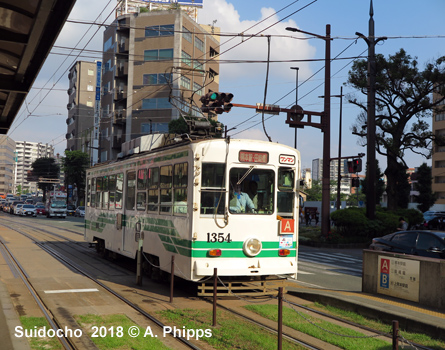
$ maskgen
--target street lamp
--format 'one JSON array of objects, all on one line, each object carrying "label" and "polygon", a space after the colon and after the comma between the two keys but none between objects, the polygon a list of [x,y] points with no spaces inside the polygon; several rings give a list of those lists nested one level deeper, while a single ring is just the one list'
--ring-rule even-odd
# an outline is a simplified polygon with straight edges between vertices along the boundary
[{"label": "street lamp", "polygon": [[[298,105],[298,77],[299,67],[290,67],[291,69],[296,70],[296,99],[295,106],[299,106]],[[297,149],[297,132],[298,128],[296,126],[295,128],[295,133],[294,144],[294,148]],[[297,107],[295,108],[297,111]]]},{"label": "street lamp", "polygon": [[322,118],[323,129],[322,127],[323,135],[323,163],[322,186],[322,202],[321,227],[322,235],[327,238],[329,233],[330,225],[330,176],[330,95],[331,97],[330,88],[331,63],[330,53],[331,49],[330,45],[332,40],[330,36],[331,30],[330,24],[326,24],[326,35],[324,36],[308,32],[292,27],[287,27],[286,30],[294,32],[299,32],[310,35],[325,41],[325,75],[324,98],[324,110]]}]

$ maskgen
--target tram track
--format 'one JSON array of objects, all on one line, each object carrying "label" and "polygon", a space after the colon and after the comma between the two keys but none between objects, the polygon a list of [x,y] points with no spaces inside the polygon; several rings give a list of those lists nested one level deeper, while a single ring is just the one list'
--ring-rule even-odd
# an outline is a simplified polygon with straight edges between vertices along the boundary
[{"label": "tram track", "polygon": [[[383,333],[373,329],[345,320],[339,318],[309,307],[302,305],[290,300],[286,300],[286,303],[314,315],[318,315],[324,318],[330,319],[334,322],[339,323],[345,327],[350,328],[361,329],[366,332],[367,336],[380,337],[390,342],[391,340],[391,335],[387,333]],[[72,261],[61,252],[51,247],[46,243],[37,244],[36,238],[29,234],[25,233],[28,237],[49,254],[61,261],[66,265],[84,275],[83,268],[76,263]],[[97,280],[99,286],[105,289],[145,317],[149,319],[161,328],[165,326],[162,322],[157,323],[151,319],[152,315],[149,315],[141,308],[132,301],[122,296],[111,288]],[[218,303],[219,307],[231,313],[237,317],[241,318],[255,324],[271,333],[277,333],[273,326],[268,325],[264,322],[259,321],[222,304]],[[283,332],[283,338],[291,342],[302,346],[309,349],[324,349],[327,347],[314,345],[314,342],[306,341],[287,332]],[[66,240],[68,244],[74,244],[81,247],[78,241],[72,240],[60,234],[43,229],[37,228],[28,224],[23,224],[24,226],[32,228],[35,231],[40,231],[45,234],[58,239],[61,241]],[[430,349],[419,344],[409,343],[417,349]],[[91,252],[91,250],[82,246],[81,252]],[[95,278],[86,273],[86,277],[92,280],[96,283]],[[52,226],[56,230],[65,230],[65,229]],[[196,344],[188,348],[197,349]],[[9,228],[23,234],[23,233],[12,227]],[[200,298],[200,299],[208,301],[208,298]],[[99,257],[98,260],[105,261]],[[89,257],[95,253],[91,253]],[[247,300],[244,304],[248,304]]]},{"label": "tram track", "polygon": [[[65,256],[60,252],[51,247],[46,243],[38,240],[30,234],[23,231],[16,227],[9,226],[2,222],[2,225],[22,235],[29,239],[41,249],[70,269],[75,271],[83,276],[87,278],[144,317],[154,325],[163,330],[167,327],[161,321],[119,293],[84,270],[82,267]],[[62,322],[52,321],[57,319],[50,311],[38,294],[29,279],[29,277],[23,267],[16,272],[23,276],[27,276],[22,279],[27,288],[35,298],[36,302],[39,306],[52,327],[58,327],[55,329],[60,329]],[[190,349],[200,350],[199,347],[182,336],[177,336],[170,333],[167,333],[176,341]],[[0,240],[1,246],[12,260],[19,264],[18,260],[8,248],[3,240]],[[70,343],[69,339],[62,344],[65,349],[81,349]],[[31,227],[36,231],[46,231],[45,234],[54,234],[42,229]],[[58,235],[62,239],[67,239],[65,237]]]}]

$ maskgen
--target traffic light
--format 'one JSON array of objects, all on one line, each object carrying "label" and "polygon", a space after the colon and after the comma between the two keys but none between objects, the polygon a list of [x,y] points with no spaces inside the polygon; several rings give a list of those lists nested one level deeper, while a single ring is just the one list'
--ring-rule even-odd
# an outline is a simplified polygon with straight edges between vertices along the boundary
[{"label": "traffic light", "polygon": [[200,101],[203,103],[201,108],[202,112],[207,113],[211,111],[217,114],[221,114],[224,112],[229,112],[233,106],[231,103],[230,103],[234,96],[232,93],[225,93],[215,92],[208,90],[210,92],[201,97]]},{"label": "traffic light", "polygon": [[218,100],[219,96],[219,94],[210,90],[209,91],[209,92],[201,97],[200,100],[202,104],[201,109],[201,110],[203,113],[207,113],[211,111],[212,109],[212,105]]},{"label": "traffic light", "polygon": [[348,173],[357,173],[362,171],[362,160],[360,159],[353,159],[352,161],[348,161],[347,163],[348,167]]},{"label": "traffic light", "polygon": [[355,187],[356,188],[360,187],[360,180],[357,176],[357,178],[352,178],[351,181],[351,187]]},{"label": "traffic light", "polygon": [[352,164],[353,162],[353,169],[355,173],[361,172],[362,170],[362,160],[360,159],[353,159]]}]

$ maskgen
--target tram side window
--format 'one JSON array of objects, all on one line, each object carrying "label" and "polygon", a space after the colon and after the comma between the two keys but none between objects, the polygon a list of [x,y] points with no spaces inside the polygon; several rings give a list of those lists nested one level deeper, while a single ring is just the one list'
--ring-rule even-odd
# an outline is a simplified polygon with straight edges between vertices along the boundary
[{"label": "tram side window", "polygon": [[87,183],[86,198],[86,203],[87,207],[90,207],[91,205],[91,179],[87,179]]},{"label": "tram side window", "polygon": [[112,210],[115,208],[115,200],[116,182],[116,175],[110,175],[108,181],[109,199],[109,209]]},{"label": "tram side window", "polygon": [[148,211],[154,212],[158,212],[159,204],[159,168],[150,168],[152,169],[148,169],[147,177],[148,181]]},{"label": "tram side window", "polygon": [[104,176],[102,180],[102,208],[108,210],[109,196],[109,192],[108,185],[109,181],[108,180],[108,176]]},{"label": "tram side window", "polygon": [[96,180],[97,179],[93,178],[91,180],[91,207],[95,207],[96,201]]},{"label": "tram side window", "polygon": [[115,202],[115,209],[122,209],[122,205],[123,189],[123,173],[119,173],[116,177],[116,183]]},{"label": "tram side window", "polygon": [[201,206],[200,213],[203,214],[224,214],[225,206],[225,195],[226,191],[225,184],[225,174],[226,168],[224,163],[202,163],[201,192]]},{"label": "tram side window", "polygon": [[99,208],[99,210],[102,206],[102,195],[103,181],[102,177],[98,177],[100,178],[96,178],[96,208]]},{"label": "tram side window", "polygon": [[161,213],[170,213],[172,205],[172,165],[160,167],[160,209]]},{"label": "tram side window", "polygon": [[126,190],[126,194],[125,207],[128,210],[134,210],[135,208],[136,186],[136,172],[132,171],[133,172],[127,172]]},{"label": "tram side window", "polygon": [[173,195],[174,197],[174,213],[187,214],[187,194],[188,172],[188,163],[174,164],[173,183],[174,191]]},{"label": "tram side window", "polygon": [[139,169],[137,173],[137,189],[136,208],[139,211],[145,211],[146,205],[146,195],[147,175],[147,169]]},{"label": "tram side window", "polygon": [[295,195],[294,189],[295,179],[295,171],[291,168],[287,168],[281,167],[278,171],[278,187],[277,206],[278,214],[283,217],[289,218],[293,218]]}]

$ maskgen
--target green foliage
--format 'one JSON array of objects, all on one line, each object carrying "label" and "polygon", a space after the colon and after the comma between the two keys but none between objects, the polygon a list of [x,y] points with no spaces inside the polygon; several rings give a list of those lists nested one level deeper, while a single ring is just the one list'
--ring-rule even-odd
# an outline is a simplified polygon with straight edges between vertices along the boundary
[{"label": "green foliage", "polygon": [[[376,160],[375,173],[375,188],[374,186],[375,192],[376,204],[380,204],[381,199],[386,187],[383,178],[384,174],[381,171],[378,160]],[[367,175],[365,178],[365,179],[360,181],[360,183],[362,187],[361,191],[365,194],[367,193],[367,186],[368,180]],[[367,165],[366,167],[366,174],[367,174]],[[365,196],[365,204],[366,202],[366,194]]]},{"label": "green foliage", "polygon": [[[39,158],[34,161],[31,166],[32,168],[31,172],[33,177],[37,179],[41,178],[48,179],[59,179],[60,167],[56,162],[54,158],[43,157],[45,158]],[[38,182],[37,187],[43,191],[43,200],[45,202],[46,192],[53,189],[53,184],[48,183]]]},{"label": "green foliage", "polygon": [[418,169],[416,175],[417,182],[415,186],[416,190],[419,191],[419,195],[415,197],[418,204],[418,209],[422,212],[427,211],[435,202],[438,196],[437,194],[432,192],[432,174],[431,167],[427,166],[424,162]]},{"label": "green foliage", "polygon": [[[421,70],[416,59],[407,54],[405,50],[401,49],[396,53],[386,58],[382,55],[376,55],[376,124],[376,151],[387,158],[387,167],[385,171],[387,179],[388,208],[395,210],[399,206],[408,203],[403,199],[399,201],[399,195],[403,196],[404,192],[399,190],[397,183],[399,174],[399,163],[405,164],[404,159],[406,151],[411,151],[429,157],[432,149],[431,144],[434,140],[436,146],[441,146],[445,144],[444,138],[432,132],[430,124],[431,114],[434,109],[444,102],[445,96],[445,58],[443,57],[429,63]],[[367,131],[366,123],[367,99],[362,97],[367,94],[368,77],[367,66],[367,60],[356,60],[349,74],[347,85],[364,95],[358,96],[349,95],[349,102],[357,106],[362,110],[352,128],[353,134],[359,136],[362,145],[366,144]],[[440,89],[437,94],[442,97],[432,100],[431,95],[435,89]]]},{"label": "green foliage", "polygon": [[408,207],[410,191],[411,191],[411,186],[409,183],[409,176],[406,171],[407,167],[399,163],[399,166],[397,170],[396,177],[396,192],[398,193],[397,202],[397,207],[405,209]]},{"label": "green foliage", "polygon": [[86,176],[86,170],[89,166],[90,162],[89,156],[87,153],[80,151],[69,151],[65,151],[65,156],[62,160],[62,167],[65,173],[65,181],[67,185],[75,185],[77,188],[78,194],[78,198],[83,203],[84,196]]},{"label": "green foliage", "polygon": [[312,187],[310,188],[305,188],[304,190],[307,194],[307,201],[321,201],[322,197],[322,188],[321,181],[317,180],[314,180],[312,183]]},{"label": "green foliage", "polygon": [[369,220],[366,216],[366,209],[362,208],[345,208],[347,209],[337,210],[331,214],[331,219],[334,223],[335,227],[334,234],[330,239],[336,239],[338,243],[366,242],[373,237],[379,237],[396,231],[399,225],[399,218],[402,217],[407,221],[410,227],[419,224],[423,222],[423,217],[422,213],[415,209],[400,209],[396,211],[390,211],[385,208],[378,208],[375,220]]},{"label": "green foliage", "polygon": [[189,133],[189,129],[186,122],[183,118],[179,118],[177,119],[172,119],[169,123],[168,125],[169,133],[174,134],[184,134]]}]

